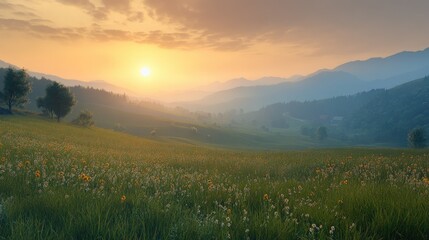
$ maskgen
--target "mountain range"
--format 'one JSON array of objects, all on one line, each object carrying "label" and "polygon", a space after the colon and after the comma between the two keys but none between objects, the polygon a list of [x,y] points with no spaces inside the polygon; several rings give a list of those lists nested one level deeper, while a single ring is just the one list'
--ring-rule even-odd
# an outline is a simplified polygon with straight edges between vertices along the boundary
[{"label": "mountain range", "polygon": [[[408,51],[402,52],[383,58],[373,58],[366,60],[352,61],[341,65],[333,69],[323,69],[307,76],[293,76],[289,78],[271,77],[265,77],[254,80],[250,80],[243,78],[238,78],[223,82],[216,82],[189,90],[173,92],[169,95],[176,99],[170,105],[186,108],[194,111],[223,112],[233,109],[241,109],[247,112],[256,110],[268,105],[279,102],[302,101],[308,101],[352,94],[373,89],[388,89],[406,82],[429,75],[429,49],[414,52]],[[105,90],[138,98],[143,97],[125,88],[116,86],[104,81],[94,81],[88,82],[61,78],[57,76],[29,71],[30,76],[50,79],[61,83],[67,86],[82,86]],[[0,60],[0,67],[15,66]]]},{"label": "mountain range", "polygon": [[231,109],[242,109],[246,111],[251,111],[256,110],[264,106],[278,102],[303,101],[314,100],[357,93],[365,90],[390,88],[409,81],[429,75],[429,48],[421,51],[411,52],[403,52],[384,58],[373,58],[363,61],[354,61],[343,64],[331,70],[320,70],[295,82],[282,82],[275,84],[271,84],[251,86],[242,86],[220,91],[207,96],[197,101],[177,103],[179,105],[194,110],[199,110],[213,112],[222,112]]}]

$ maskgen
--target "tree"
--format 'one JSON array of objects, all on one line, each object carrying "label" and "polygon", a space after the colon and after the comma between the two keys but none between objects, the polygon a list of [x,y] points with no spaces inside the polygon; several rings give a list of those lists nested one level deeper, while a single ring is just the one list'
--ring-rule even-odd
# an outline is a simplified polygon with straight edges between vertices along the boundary
[{"label": "tree", "polygon": [[42,108],[46,112],[52,115],[53,114],[55,115],[58,122],[59,122],[61,118],[65,117],[71,110],[71,108],[76,102],[74,97],[68,88],[63,85],[56,82],[54,82],[46,88],[46,97],[38,99],[38,107]]},{"label": "tree", "polygon": [[47,104],[45,98],[39,97],[37,100],[37,107],[41,109],[42,109],[43,115],[45,115],[53,119],[54,117],[53,109],[47,106]]},{"label": "tree", "polygon": [[75,124],[86,127],[90,127],[94,125],[93,116],[94,115],[90,112],[86,110],[83,111],[82,110],[79,116],[79,117],[72,121]]},{"label": "tree", "polygon": [[427,140],[425,136],[425,130],[422,128],[414,128],[416,129],[412,129],[408,134],[408,141],[411,146],[415,148],[423,148],[426,146],[426,142]]},{"label": "tree", "polygon": [[318,128],[316,133],[317,135],[318,140],[322,141],[326,139],[327,137],[328,136],[326,127],[322,126]]},{"label": "tree", "polygon": [[27,96],[31,89],[31,83],[28,75],[24,69],[20,70],[15,70],[9,67],[4,78],[5,79],[4,84],[3,92],[0,93],[0,97],[6,104],[8,108],[9,112],[12,112],[12,107],[14,106],[21,107],[24,103],[28,102]]}]

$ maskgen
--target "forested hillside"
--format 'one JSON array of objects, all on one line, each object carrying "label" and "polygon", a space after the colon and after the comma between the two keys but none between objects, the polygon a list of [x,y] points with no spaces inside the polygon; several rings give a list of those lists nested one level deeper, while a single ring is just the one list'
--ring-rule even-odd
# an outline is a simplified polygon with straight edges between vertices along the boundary
[{"label": "forested hillside", "polygon": [[429,76],[421,79],[409,82],[388,90],[381,89],[368,91],[353,95],[314,101],[281,103],[270,105],[258,111],[247,114],[246,117],[249,121],[269,122],[275,122],[288,117],[297,118],[305,121],[310,126],[327,126],[335,132],[342,132],[348,139],[354,143],[363,143],[367,144],[378,143],[387,143],[397,145],[406,145],[406,136],[409,130],[418,127],[429,128]]}]

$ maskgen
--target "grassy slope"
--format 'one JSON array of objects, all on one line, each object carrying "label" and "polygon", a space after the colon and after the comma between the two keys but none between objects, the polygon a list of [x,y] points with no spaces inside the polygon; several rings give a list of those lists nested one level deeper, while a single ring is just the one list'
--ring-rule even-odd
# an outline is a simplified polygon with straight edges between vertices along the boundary
[{"label": "grassy slope", "polygon": [[[231,239],[332,239],[427,239],[429,235],[429,195],[429,173],[428,152],[395,149],[349,149],[294,151],[284,153],[268,152],[241,152],[213,149],[161,140],[147,140],[97,128],[87,129],[45,121],[37,118],[0,116],[0,239],[108,239],[205,239],[210,238]],[[330,232],[332,226],[336,228]]]}]

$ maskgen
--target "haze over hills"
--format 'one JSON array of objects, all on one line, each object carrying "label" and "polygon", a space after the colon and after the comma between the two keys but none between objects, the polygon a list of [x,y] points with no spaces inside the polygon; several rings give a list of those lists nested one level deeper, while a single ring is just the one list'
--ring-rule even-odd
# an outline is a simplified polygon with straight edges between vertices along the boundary
[{"label": "haze over hills", "polygon": [[420,72],[425,68],[429,73],[429,48],[425,49],[426,50],[411,52],[413,51],[404,51],[385,58],[373,58],[362,61],[354,61],[343,64],[332,70],[336,71],[344,71],[352,74],[365,81],[369,81],[393,78],[393,77],[407,73]]},{"label": "haze over hills", "polygon": [[291,118],[300,120],[306,123],[307,129],[316,128],[319,126],[327,126],[332,136],[337,138],[341,138],[345,141],[349,141],[349,144],[363,144],[386,143],[392,145],[407,146],[406,137],[408,132],[412,129],[418,127],[429,128],[429,76],[425,78],[414,80],[387,90],[382,89],[359,93],[354,95],[337,97],[314,101],[300,102],[279,103],[267,106],[257,111],[246,114],[243,119],[254,124],[264,125],[270,128],[277,126],[279,122],[284,122],[283,126],[288,126]]},{"label": "haze over hills", "polygon": [[238,87],[261,86],[266,85],[273,85],[285,82],[291,82],[298,81],[304,78],[303,77],[303,76],[296,75],[288,78],[274,77],[263,77],[255,80],[251,80],[244,78],[239,78],[233,79],[223,82],[215,82],[208,85],[197,88],[199,89],[211,92],[221,91],[230,89]]},{"label": "haze over hills", "polygon": [[[70,87],[77,99],[77,103],[72,112],[65,120],[70,121],[82,110],[86,109],[93,112],[96,125],[104,128],[115,129],[119,126],[119,130],[140,136],[148,137],[153,129],[161,136],[186,141],[240,148],[299,148],[313,146],[342,146],[342,144],[363,144],[367,145],[382,144],[389,146],[404,146],[406,142],[406,135],[409,130],[418,126],[429,128],[428,121],[429,77],[412,81],[387,90],[379,89],[348,96],[330,98],[323,96],[333,95],[341,88],[343,92],[348,87],[354,91],[365,87],[367,83],[349,73],[333,71],[324,71],[306,79],[295,83],[283,83],[275,85],[279,95],[286,93],[288,97],[299,99],[305,96],[299,95],[305,90],[314,97],[314,101],[303,100],[301,103],[293,100],[287,103],[279,103],[265,107],[258,111],[247,113],[242,111],[220,114],[190,112],[183,109],[171,109],[155,103],[143,102],[129,102],[126,96],[95,89],[79,87]],[[44,90],[51,82],[46,79],[37,79],[32,76],[33,91],[29,94],[30,102],[25,109],[37,112],[36,99],[44,95]],[[315,128],[323,125],[328,127],[331,140],[321,145],[313,139]],[[5,69],[0,69],[0,80],[3,80]],[[307,129],[305,134],[298,132],[303,126]],[[271,92],[270,86],[260,86]],[[234,96],[223,95],[225,99]],[[245,90],[252,87],[236,88]],[[0,81],[0,90],[3,82]],[[329,88],[334,85],[338,88]]]},{"label": "haze over hills", "polygon": [[320,70],[294,83],[282,83],[271,85],[264,85],[241,87],[220,91],[198,100],[199,101],[179,103],[179,105],[185,107],[195,110],[202,110],[216,112],[222,112],[231,109],[243,109],[246,111],[250,111],[258,109],[264,106],[278,102],[300,101],[321,99],[331,97],[351,94],[366,90],[381,88],[390,88],[409,81],[429,75],[429,49],[415,52],[403,52],[384,58],[374,58],[363,61],[355,61],[343,64],[332,70]]},{"label": "haze over hills", "polygon": [[215,93],[206,97],[195,103],[186,103],[182,105],[191,109],[195,109],[208,111],[221,112],[230,109],[242,109],[246,111],[255,110],[272,103],[281,102],[286,102],[296,100],[312,100],[326,98],[338,95],[350,94],[365,90],[364,82],[358,79],[354,76],[348,73],[342,72],[335,72],[325,71],[300,81],[294,82],[286,82],[273,85],[254,86],[246,87],[240,87]]},{"label": "haze over hills", "polygon": [[[320,70],[307,76],[293,76],[288,78],[268,77],[252,80],[241,78],[232,79],[224,82],[216,82],[191,89],[178,91],[172,90],[161,100],[165,103],[169,101],[171,106],[181,106],[195,111],[222,112],[234,109],[242,109],[246,111],[252,111],[273,103],[281,102],[314,100],[357,93],[361,91],[380,88],[390,88],[409,81],[429,75],[429,49],[414,52],[406,51],[383,58],[373,58],[362,61],[352,61],[341,65],[331,70]],[[61,83],[67,86],[80,86],[97,88],[121,94],[126,93],[129,97],[140,98],[146,97],[125,88],[113,85],[104,81],[93,81],[87,82],[83,81],[66,79],[52,75],[34,72],[28,72],[31,76],[50,79]],[[0,61],[0,67],[14,66],[15,65]]]},{"label": "haze over hills", "polygon": [[210,84],[197,87],[193,89],[178,91],[172,91],[171,94],[172,98],[166,100],[171,105],[178,105],[180,106],[182,102],[187,102],[200,100],[210,95],[220,91],[223,91],[239,87],[261,86],[273,85],[285,82],[295,82],[303,79],[304,76],[296,75],[287,78],[275,77],[263,77],[255,80],[251,80],[244,78],[237,78],[225,81],[217,81]]},{"label": "haze over hills", "polygon": [[[128,89],[114,85],[102,80],[90,81],[82,81],[78,80],[66,79],[54,75],[36,72],[28,71],[28,74],[33,77],[40,78],[45,78],[54,81],[56,81],[66,86],[72,87],[74,86],[93,87],[91,88],[102,89],[115,93],[122,94],[126,94],[131,97],[136,97],[139,95]],[[21,68],[17,66],[0,60],[0,68],[6,68],[10,67]]]}]

